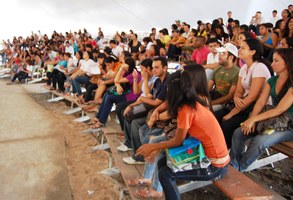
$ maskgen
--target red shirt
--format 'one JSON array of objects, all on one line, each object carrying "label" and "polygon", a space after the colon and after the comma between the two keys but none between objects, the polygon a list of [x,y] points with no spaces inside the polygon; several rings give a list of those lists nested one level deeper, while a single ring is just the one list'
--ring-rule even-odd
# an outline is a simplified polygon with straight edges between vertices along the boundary
[{"label": "red shirt", "polygon": [[200,49],[201,50],[195,49],[194,52],[192,54],[192,55],[191,59],[196,62],[196,63],[201,65],[204,61],[207,61],[207,57],[210,52],[210,49],[209,51],[208,47],[205,46]]}]

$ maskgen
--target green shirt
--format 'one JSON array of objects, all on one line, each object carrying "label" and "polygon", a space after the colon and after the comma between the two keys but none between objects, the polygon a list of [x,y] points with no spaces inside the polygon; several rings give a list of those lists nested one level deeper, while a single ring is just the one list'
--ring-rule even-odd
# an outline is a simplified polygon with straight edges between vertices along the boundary
[{"label": "green shirt", "polygon": [[[279,77],[278,76],[275,76],[271,77],[268,81],[269,86],[270,84],[270,95],[272,99],[273,106],[276,107],[281,100],[283,98],[279,98],[276,93],[276,84]],[[292,116],[293,116],[293,105],[291,105],[286,112]]]},{"label": "green shirt", "polygon": [[232,86],[237,84],[239,71],[239,67],[238,67],[234,65],[232,67],[227,69],[222,66],[221,66],[214,70],[211,80],[214,81],[215,85],[215,90],[221,94],[223,96],[224,96],[228,94],[231,87]]}]

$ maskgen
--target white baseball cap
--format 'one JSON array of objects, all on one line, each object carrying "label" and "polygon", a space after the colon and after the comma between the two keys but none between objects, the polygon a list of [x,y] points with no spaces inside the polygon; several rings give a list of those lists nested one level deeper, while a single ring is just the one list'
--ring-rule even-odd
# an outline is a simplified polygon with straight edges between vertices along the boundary
[{"label": "white baseball cap", "polygon": [[216,48],[217,51],[221,53],[222,52],[229,52],[235,56],[238,57],[238,48],[234,45],[231,43],[226,43],[226,44],[219,48]]}]

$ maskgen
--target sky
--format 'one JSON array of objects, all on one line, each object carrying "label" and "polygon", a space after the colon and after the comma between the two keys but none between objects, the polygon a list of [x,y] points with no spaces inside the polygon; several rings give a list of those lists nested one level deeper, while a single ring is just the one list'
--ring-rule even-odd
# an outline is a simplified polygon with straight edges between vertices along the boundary
[{"label": "sky", "polygon": [[279,17],[282,10],[292,3],[290,0],[229,0],[205,0],[203,1],[193,0],[95,0],[6,0],[1,6],[0,18],[1,20],[0,39],[10,39],[14,36],[27,36],[34,32],[40,31],[49,35],[55,30],[64,33],[71,30],[74,31],[85,28],[94,36],[97,35],[98,27],[101,27],[105,35],[123,31],[128,32],[131,28],[135,32],[149,32],[153,26],[159,29],[165,27],[170,29],[170,25],[177,19],[188,22],[192,27],[196,27],[197,20],[201,20],[204,22],[211,22],[214,18],[223,17],[225,22],[227,19],[226,11],[231,10],[235,19],[239,19],[241,23],[248,23],[251,17],[256,11],[260,10],[268,21],[270,19],[272,10],[277,9]]}]

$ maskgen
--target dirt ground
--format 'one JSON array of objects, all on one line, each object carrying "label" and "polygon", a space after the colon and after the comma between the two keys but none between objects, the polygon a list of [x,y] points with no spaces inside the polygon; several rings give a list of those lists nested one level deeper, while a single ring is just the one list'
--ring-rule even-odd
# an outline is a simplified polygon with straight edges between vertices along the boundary
[{"label": "dirt ground", "polygon": [[[65,102],[49,103],[47,101],[51,96],[47,93],[43,94],[31,94],[32,98],[55,116],[63,124],[64,130],[65,143],[67,151],[67,159],[72,195],[74,200],[84,200],[88,199],[107,200],[118,200],[120,195],[120,190],[126,188],[121,177],[122,176],[111,177],[98,173],[107,168],[109,164],[109,159],[112,154],[107,151],[98,151],[92,152],[91,148],[98,144],[97,139],[92,135],[86,134],[82,134],[79,132],[88,128],[87,123],[76,123],[72,121],[76,116],[63,114],[64,111],[68,110],[69,104]],[[272,169],[270,166],[247,173],[248,176],[272,189],[287,199],[293,199],[293,163],[292,159],[286,159],[275,164],[275,169]],[[200,200],[228,199],[225,195],[214,186],[211,185],[206,187],[189,192],[182,195],[183,200],[199,199]],[[130,196],[125,191],[124,194],[123,199],[130,199]]]}]

